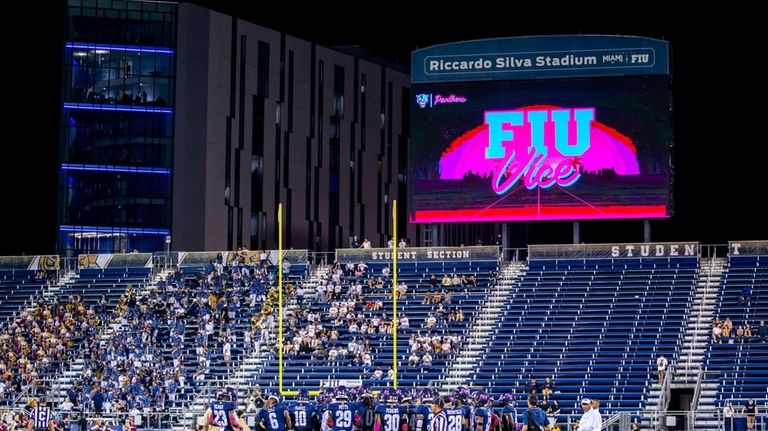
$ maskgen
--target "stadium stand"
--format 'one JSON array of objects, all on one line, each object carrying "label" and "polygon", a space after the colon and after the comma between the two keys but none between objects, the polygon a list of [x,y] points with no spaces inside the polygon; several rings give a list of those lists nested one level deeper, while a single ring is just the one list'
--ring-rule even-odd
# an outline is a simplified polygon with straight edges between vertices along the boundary
[{"label": "stadium stand", "polygon": [[[355,274],[361,262],[338,262],[341,273],[339,295],[334,294],[332,298],[313,292],[306,292],[302,299],[301,312],[293,325],[289,324],[284,343],[289,343],[306,330],[310,319],[320,318],[318,333],[331,332],[334,327],[338,333],[338,342],[328,342],[325,353],[317,354],[317,347],[301,347],[296,354],[286,354],[284,366],[284,381],[287,390],[315,389],[330,381],[364,381],[374,389],[389,386],[388,370],[392,364],[392,347],[391,324],[393,306],[391,280],[388,276],[383,284],[368,286],[369,277],[378,278],[388,263],[379,261],[363,262],[367,268],[364,272]],[[404,314],[408,319],[408,328],[398,328],[398,387],[424,387],[440,377],[461,341],[464,332],[498,272],[498,260],[403,262],[398,264],[398,286],[402,283],[407,286],[406,293],[397,300],[398,319]],[[277,387],[278,363],[274,360],[251,382],[262,387]],[[349,300],[353,302],[354,313],[350,312],[337,326],[329,311],[338,300]],[[441,282],[447,274],[452,281],[450,286],[431,286],[429,280],[433,274]],[[462,284],[453,284],[453,279],[463,280],[474,276],[476,287],[466,287]],[[441,347],[446,339],[452,339],[450,351],[435,352],[436,345]],[[361,284],[362,294],[349,293],[352,282]],[[335,360],[330,360],[326,355],[329,350],[346,353],[346,359],[340,353]],[[365,335],[350,329],[353,321],[357,331],[365,324],[371,332]],[[451,320],[451,314],[461,309],[464,320]],[[430,350],[431,365],[424,363],[425,350]],[[435,320],[435,328],[426,328],[431,315]],[[332,267],[326,283],[334,284]],[[356,353],[351,353],[348,347],[353,340]],[[370,355],[370,365],[364,365],[366,353]],[[347,263],[352,263],[356,270],[346,270]],[[416,353],[417,361],[409,362],[412,353]],[[376,370],[382,373],[377,379]]]},{"label": "stadium stand", "polygon": [[[768,336],[763,337],[758,334],[766,330],[759,330],[760,321],[768,321],[768,308],[765,302],[768,297],[768,256],[730,256],[717,301],[716,312],[717,320],[725,322],[729,317],[734,327],[729,336],[724,336],[716,342],[711,339],[706,352],[704,368],[718,383],[715,406],[719,410],[730,401],[738,414],[749,398],[754,398],[759,407],[764,412],[768,402]],[[736,428],[747,429],[743,418],[738,418]],[[749,335],[743,333],[748,324],[750,326]]]},{"label": "stadium stand", "polygon": [[521,397],[531,389],[530,379],[537,378],[537,388],[541,393],[541,382],[551,376],[555,387],[552,397],[560,403],[563,414],[578,412],[578,399],[585,396],[601,399],[603,413],[624,410],[641,410],[644,406],[645,395],[655,383],[655,360],[660,353],[673,360],[680,342],[683,322],[697,277],[698,258],[640,258],[632,259],[560,260],[532,260],[490,342],[471,384],[495,394],[511,392]]}]

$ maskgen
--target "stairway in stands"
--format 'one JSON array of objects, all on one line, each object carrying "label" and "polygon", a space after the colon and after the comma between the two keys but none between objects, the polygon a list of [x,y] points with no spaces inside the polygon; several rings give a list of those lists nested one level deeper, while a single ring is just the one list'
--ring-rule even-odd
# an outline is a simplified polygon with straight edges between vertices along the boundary
[{"label": "stairway in stands", "polygon": [[[675,368],[671,388],[692,388],[696,386],[699,370],[701,368],[715,312],[715,305],[721,280],[726,263],[724,258],[713,258],[701,261],[699,271],[698,280],[691,304],[686,317],[684,339],[676,362],[670,361],[670,365]],[[717,381],[702,381],[700,404],[711,404],[717,385]],[[658,408],[658,401],[660,394],[660,387],[656,385],[649,391],[645,407],[646,412],[650,414]]]},{"label": "stairway in stands", "polygon": [[[278,338],[276,333],[270,339],[269,343],[261,344],[259,350],[250,350],[242,359],[238,367],[232,370],[225,379],[214,380],[200,390],[187,407],[183,416],[180,420],[172,429],[178,431],[194,429],[197,418],[203,414],[219,389],[226,387],[235,388],[238,392],[238,402],[242,403],[246,400],[254,386],[253,382],[262,372],[265,366],[274,356],[274,348]],[[300,290],[304,291],[308,295],[313,295],[316,287],[328,274],[330,268],[325,264],[320,264],[313,269],[311,274],[305,281],[301,282]],[[285,295],[285,313],[299,306],[296,295],[289,297]],[[279,309],[275,309],[276,315]]]},{"label": "stairway in stands", "polygon": [[525,271],[525,262],[508,262],[502,267],[496,284],[480,307],[480,311],[468,330],[466,340],[466,345],[456,356],[449,366],[441,383],[441,391],[447,391],[458,386],[466,385],[467,378],[476,369],[483,350],[487,344],[491,332],[500,318],[505,306],[512,296],[518,284],[518,280]]},{"label": "stairway in stands", "polygon": [[725,258],[714,258],[702,263],[699,275],[699,281],[694,296],[694,300],[688,315],[683,345],[678,358],[678,362],[675,366],[675,379],[673,384],[682,383],[695,383],[698,371],[701,366],[711,329],[715,311],[715,305],[720,284],[725,265]]},{"label": "stairway in stands", "polygon": [[[761,415],[765,413],[764,405],[768,397],[768,343],[758,339],[753,328],[753,337],[737,337],[736,332],[738,326],[748,324],[756,327],[760,321],[768,320],[768,309],[765,302],[768,295],[768,256],[740,255],[731,254],[721,280],[716,302],[714,317],[724,321],[728,318],[732,319],[733,331],[730,338],[724,337],[716,344],[708,336],[703,363],[707,385],[702,392],[694,425],[696,430],[709,431],[720,430],[722,426],[718,421],[717,411],[721,412],[726,402],[731,402],[738,413],[748,398],[753,397],[758,403]],[[742,291],[745,287],[750,289],[753,300],[746,305],[742,299]],[[746,429],[745,418],[737,418],[734,425],[736,429]],[[759,415],[756,430],[762,430]]]},{"label": "stairway in stands", "polygon": [[[50,405],[57,406],[62,403],[67,396],[67,390],[72,387],[72,383],[74,379],[82,375],[85,365],[85,361],[81,351],[77,353],[69,363],[62,367],[54,378],[50,390],[47,395],[47,400]],[[160,280],[165,280],[173,271],[157,272],[154,277],[146,279],[141,283],[136,286],[136,292],[140,295],[148,294],[151,288],[157,285]],[[107,322],[102,327],[99,336],[102,344],[110,339],[116,333],[114,327]],[[78,276],[72,276],[63,292],[76,285],[80,277]],[[119,298],[110,307],[113,313]],[[125,287],[132,285],[127,283],[122,289],[121,296],[125,291]]]}]

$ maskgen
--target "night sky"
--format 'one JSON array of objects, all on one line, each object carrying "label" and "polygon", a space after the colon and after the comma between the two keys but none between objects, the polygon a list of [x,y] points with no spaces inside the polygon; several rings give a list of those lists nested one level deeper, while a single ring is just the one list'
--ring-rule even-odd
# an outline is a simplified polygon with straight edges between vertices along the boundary
[{"label": "night sky", "polygon": [[[765,202],[768,189],[765,128],[766,72],[757,66],[767,51],[757,13],[744,10],[698,10],[680,16],[666,16],[667,10],[644,3],[613,2],[600,9],[520,8],[521,1],[499,11],[485,5],[480,11],[445,7],[403,11],[390,2],[354,2],[349,10],[342,3],[318,2],[316,7],[302,10],[301,17],[314,17],[310,24],[290,17],[298,7],[290,2],[270,2],[270,8],[279,8],[283,13],[269,14],[257,8],[264,2],[199,2],[213,8],[324,45],[360,45],[374,56],[408,65],[411,50],[439,43],[483,38],[543,34],[621,34],[646,36],[670,40],[672,50],[674,114],[675,216],[669,220],[652,221],[653,241],[698,240],[708,244],[743,239],[768,239],[767,218],[758,208]],[[4,151],[2,222],[7,232],[0,241],[0,255],[50,253],[55,249],[58,134],[64,2],[45,6],[45,17],[29,19],[44,7],[35,1],[18,4],[25,30],[15,32],[8,23],[3,27],[6,105]],[[582,222],[582,240],[589,242],[642,241],[642,221]],[[571,224],[566,222],[530,223],[527,237],[532,243],[571,242]],[[361,15],[358,20],[343,20],[349,13]]]}]

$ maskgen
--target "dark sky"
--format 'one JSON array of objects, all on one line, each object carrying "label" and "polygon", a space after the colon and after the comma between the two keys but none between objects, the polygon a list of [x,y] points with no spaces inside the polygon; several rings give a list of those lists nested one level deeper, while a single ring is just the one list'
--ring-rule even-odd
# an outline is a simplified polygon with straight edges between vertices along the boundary
[{"label": "dark sky", "polygon": [[[469,39],[540,34],[617,34],[638,35],[667,39],[672,47],[675,142],[675,188],[676,214],[671,220],[653,221],[653,240],[698,240],[708,243],[739,239],[768,239],[764,213],[758,209],[766,199],[768,161],[765,157],[765,72],[756,65],[767,51],[755,11],[701,9],[670,17],[662,4],[615,2],[599,8],[561,10],[535,1],[536,8],[520,8],[521,1],[499,10],[478,4],[473,11],[466,8],[425,7],[404,11],[389,2],[357,2],[348,9],[342,3],[316,2],[318,6],[301,9],[301,21],[291,15],[300,7],[290,1],[270,2],[271,14],[257,7],[264,2],[198,2],[324,45],[361,45],[376,56],[408,65],[411,50],[435,44]],[[45,16],[28,21],[21,33],[7,24],[2,30],[6,45],[5,61],[6,109],[5,124],[2,222],[7,232],[0,241],[0,255],[54,252],[55,240],[58,134],[64,2],[46,7]],[[636,221],[583,223],[583,241],[637,241],[642,239],[642,222]],[[528,236],[532,242],[570,242],[570,223],[531,223]],[[20,16],[35,15],[41,7],[37,2],[22,2]],[[359,14],[359,19],[343,19],[350,14]]]}]

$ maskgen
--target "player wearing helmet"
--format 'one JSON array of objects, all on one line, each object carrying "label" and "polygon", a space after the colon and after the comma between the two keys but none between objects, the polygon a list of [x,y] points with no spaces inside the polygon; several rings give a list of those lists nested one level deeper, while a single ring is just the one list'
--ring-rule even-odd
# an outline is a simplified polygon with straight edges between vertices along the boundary
[{"label": "player wearing helmet", "polygon": [[473,402],[475,407],[473,419],[472,431],[490,431],[490,428],[492,420],[492,412],[487,407],[488,401],[491,399],[489,395],[482,391],[478,391],[473,394]]},{"label": "player wearing helmet", "polygon": [[292,425],[290,415],[288,411],[282,403],[281,405],[279,395],[273,393],[268,395],[263,407],[258,416],[259,427],[264,430],[269,431],[285,431],[288,429],[292,429]]},{"label": "player wearing helmet", "polygon": [[375,414],[374,410],[375,406],[374,400],[372,395],[368,390],[363,390],[360,394],[360,400],[357,408],[355,412],[355,417],[354,421],[356,428],[362,431],[373,431],[373,428],[375,420]]},{"label": "player wearing helmet", "polygon": [[353,427],[354,406],[349,404],[349,395],[346,387],[341,386],[335,391],[334,402],[328,405],[328,408],[323,417],[323,421],[327,425],[329,430],[334,431],[352,431]]},{"label": "player wearing helmet", "polygon": [[231,394],[226,390],[221,390],[217,392],[216,400],[211,402],[211,404],[204,416],[204,429],[207,431],[237,431],[241,428],[238,423],[238,419],[236,414],[237,404],[231,400]]},{"label": "player wearing helmet", "polygon": [[296,397],[296,403],[288,408],[296,431],[309,431],[314,430],[317,419],[316,406],[310,403],[310,396],[306,388],[299,391]]},{"label": "player wearing helmet", "polygon": [[387,405],[379,404],[375,410],[375,418],[374,431],[401,431],[401,421],[406,420],[407,408],[398,405],[399,401],[400,401],[396,393],[389,391],[382,391],[387,393],[382,395],[382,399],[386,401]]}]

